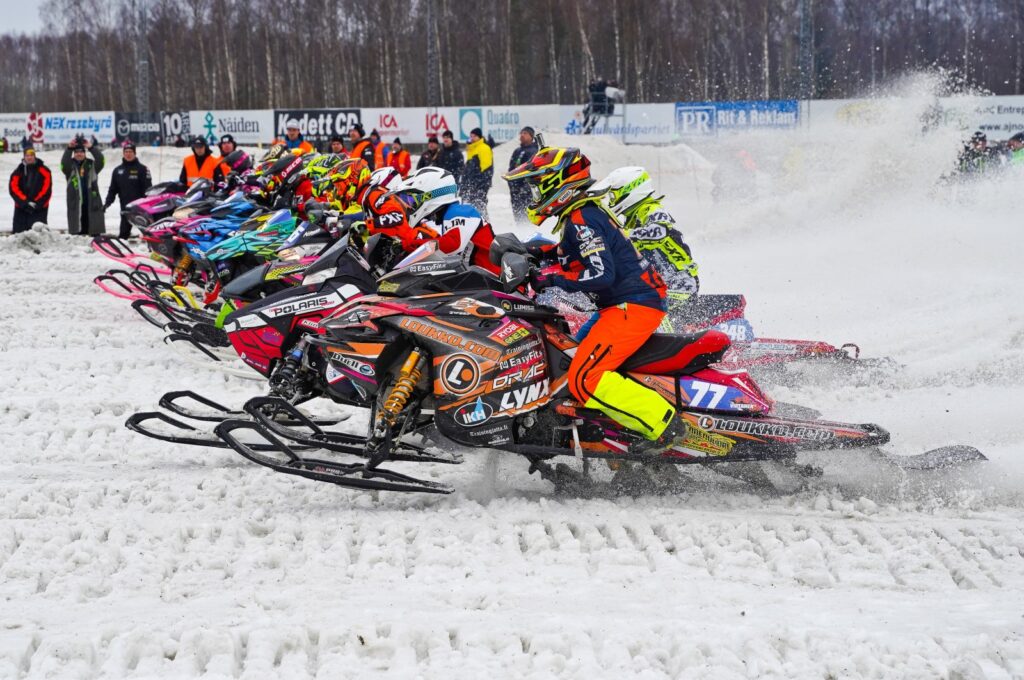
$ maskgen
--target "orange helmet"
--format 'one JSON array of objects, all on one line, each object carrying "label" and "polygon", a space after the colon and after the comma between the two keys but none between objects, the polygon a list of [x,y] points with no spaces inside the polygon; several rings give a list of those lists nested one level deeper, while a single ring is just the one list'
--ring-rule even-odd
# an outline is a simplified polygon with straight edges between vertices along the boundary
[{"label": "orange helmet", "polygon": [[577,197],[581,191],[593,183],[590,174],[590,160],[576,148],[545,147],[539,150],[533,158],[504,175],[504,179],[511,181],[525,180],[531,185],[532,201],[527,208],[527,216],[533,224],[540,225],[548,216],[557,215]]},{"label": "orange helmet", "polygon": [[358,194],[361,189],[369,182],[372,173],[365,161],[360,158],[351,158],[344,161],[333,168],[326,178],[334,187],[333,191],[335,199],[342,203],[343,207],[348,207]]}]

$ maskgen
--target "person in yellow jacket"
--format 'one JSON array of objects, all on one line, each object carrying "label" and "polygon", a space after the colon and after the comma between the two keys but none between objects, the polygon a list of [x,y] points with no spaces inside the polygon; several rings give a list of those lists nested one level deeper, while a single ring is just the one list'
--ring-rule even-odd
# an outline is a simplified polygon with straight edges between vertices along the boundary
[{"label": "person in yellow jacket", "polygon": [[470,140],[467,146],[467,159],[460,184],[460,193],[465,202],[473,206],[487,219],[487,207],[488,193],[492,185],[493,173],[493,155],[491,145],[484,139],[481,128],[474,128],[470,133]]}]

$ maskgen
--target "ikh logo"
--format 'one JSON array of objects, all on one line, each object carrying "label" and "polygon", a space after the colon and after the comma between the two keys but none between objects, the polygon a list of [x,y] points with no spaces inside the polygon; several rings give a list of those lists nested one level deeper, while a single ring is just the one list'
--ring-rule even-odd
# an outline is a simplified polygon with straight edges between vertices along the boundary
[{"label": "ikh logo", "polygon": [[473,427],[484,424],[490,419],[493,414],[493,408],[488,404],[482,401],[482,397],[478,397],[476,401],[465,405],[456,411],[455,416],[456,422],[465,427]]},{"label": "ikh logo", "polygon": [[456,395],[461,395],[469,393],[477,387],[479,383],[480,371],[477,362],[466,354],[454,354],[446,359],[442,365],[440,373],[442,385],[446,391]]}]

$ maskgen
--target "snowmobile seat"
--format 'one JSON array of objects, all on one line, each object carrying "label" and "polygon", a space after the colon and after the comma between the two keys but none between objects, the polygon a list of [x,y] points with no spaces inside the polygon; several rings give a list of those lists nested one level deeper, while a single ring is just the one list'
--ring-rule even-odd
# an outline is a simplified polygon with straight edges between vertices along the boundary
[{"label": "snowmobile seat", "polygon": [[727,335],[720,331],[710,329],[691,334],[655,334],[619,367],[619,371],[661,375],[686,375],[702,369],[720,360],[731,344]]}]

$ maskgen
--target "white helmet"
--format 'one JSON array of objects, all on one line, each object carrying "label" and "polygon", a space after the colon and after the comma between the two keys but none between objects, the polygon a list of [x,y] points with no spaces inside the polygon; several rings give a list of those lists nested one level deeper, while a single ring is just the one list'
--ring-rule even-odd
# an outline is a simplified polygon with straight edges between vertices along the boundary
[{"label": "white helmet", "polygon": [[389,191],[394,191],[400,188],[402,180],[401,174],[395,168],[389,167],[383,167],[373,171],[367,183],[372,187],[380,186]]},{"label": "white helmet", "polygon": [[644,168],[636,166],[619,168],[613,171],[605,178],[590,187],[587,192],[591,195],[598,195],[607,194],[609,207],[618,215],[622,215],[638,203],[654,194],[654,188],[649,175]]},{"label": "white helmet", "polygon": [[409,214],[410,223],[415,225],[444,205],[453,203],[458,201],[458,189],[454,176],[450,173],[438,167],[430,166],[418,170],[405,179],[394,191],[404,195]]}]

